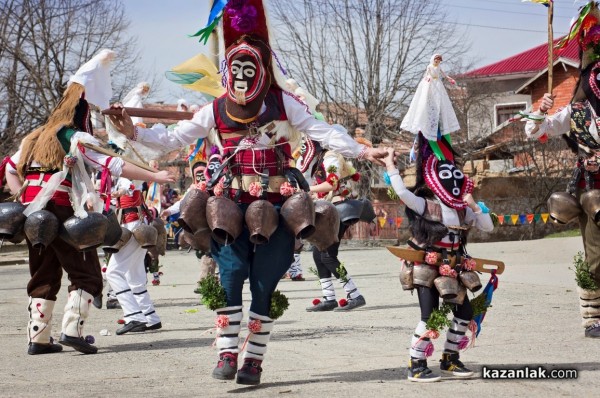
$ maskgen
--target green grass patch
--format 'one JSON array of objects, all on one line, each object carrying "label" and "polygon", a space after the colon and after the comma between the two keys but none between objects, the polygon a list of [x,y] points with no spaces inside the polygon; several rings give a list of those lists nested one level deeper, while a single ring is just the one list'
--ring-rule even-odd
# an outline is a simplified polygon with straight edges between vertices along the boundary
[{"label": "green grass patch", "polygon": [[555,238],[572,237],[581,236],[581,232],[579,228],[574,229],[555,233],[547,235],[545,238]]}]

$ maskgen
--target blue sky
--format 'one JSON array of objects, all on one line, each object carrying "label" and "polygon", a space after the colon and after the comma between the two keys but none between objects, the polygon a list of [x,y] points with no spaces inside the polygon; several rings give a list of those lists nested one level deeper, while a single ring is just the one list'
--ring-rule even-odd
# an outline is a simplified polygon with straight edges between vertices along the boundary
[{"label": "blue sky", "polygon": [[[448,23],[456,23],[457,27],[465,30],[471,43],[469,58],[475,61],[475,66],[482,66],[524,51],[547,41],[547,8],[535,3],[524,3],[519,0],[440,0],[449,15]],[[204,52],[206,48],[195,39],[187,37],[205,25],[208,16],[209,0],[127,0],[123,2],[131,22],[130,33],[138,37],[142,54],[142,68],[147,74],[145,79],[152,80],[152,76],[162,77],[165,71],[200,52]],[[563,0],[555,0],[554,37],[567,33],[572,18],[583,1]],[[183,91],[172,83],[166,81],[161,84],[160,96],[171,101],[182,95]],[[292,0],[270,0],[274,1],[294,1]]]}]

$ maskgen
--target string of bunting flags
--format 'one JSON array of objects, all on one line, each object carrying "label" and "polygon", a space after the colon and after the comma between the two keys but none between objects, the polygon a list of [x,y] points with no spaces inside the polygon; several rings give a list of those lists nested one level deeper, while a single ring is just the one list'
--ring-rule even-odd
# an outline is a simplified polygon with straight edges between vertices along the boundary
[{"label": "string of bunting flags", "polygon": [[[513,225],[525,225],[542,222],[546,224],[549,218],[549,213],[528,213],[526,214],[496,214],[500,226],[504,225],[508,226]],[[380,228],[382,228],[387,226],[399,228],[401,227],[406,217],[383,217],[381,216],[376,218]]]}]

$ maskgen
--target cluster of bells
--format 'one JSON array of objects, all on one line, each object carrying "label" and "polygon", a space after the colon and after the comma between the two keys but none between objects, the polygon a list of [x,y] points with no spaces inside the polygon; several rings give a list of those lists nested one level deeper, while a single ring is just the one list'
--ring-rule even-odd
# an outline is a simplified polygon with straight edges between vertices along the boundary
[{"label": "cluster of bells", "polygon": [[554,192],[549,198],[547,203],[551,221],[558,224],[565,224],[574,220],[584,213],[590,217],[596,224],[600,225],[600,189],[592,189],[582,193],[578,201],[575,196],[567,192]]},{"label": "cluster of bells", "polygon": [[346,200],[335,205],[325,200],[313,201],[307,193],[302,191],[294,194],[285,201],[278,214],[273,204],[265,200],[258,200],[251,203],[244,214],[236,203],[224,196],[210,196],[205,191],[193,190],[184,197],[178,222],[184,231],[184,238],[194,250],[209,251],[211,238],[223,245],[232,244],[240,234],[245,223],[249,231],[249,241],[256,245],[268,243],[270,237],[279,226],[281,216],[282,223],[299,239],[305,239],[320,250],[324,250],[338,241],[339,224],[351,225],[359,221],[372,222],[376,216],[370,201],[363,199],[359,200],[353,199]]},{"label": "cluster of bells", "polygon": [[88,212],[86,218],[71,217],[61,224],[55,215],[47,210],[39,210],[26,217],[23,213],[25,206],[17,202],[0,203],[0,239],[15,243],[19,243],[27,237],[33,248],[43,250],[55,239],[59,237],[79,252],[93,250],[101,246],[107,253],[117,253],[133,236],[142,247],[157,252],[154,254],[164,254],[167,239],[164,223],[161,219],[154,219],[150,225],[142,224],[130,231],[125,228],[121,227],[114,212],[110,211],[105,214],[94,212]]}]

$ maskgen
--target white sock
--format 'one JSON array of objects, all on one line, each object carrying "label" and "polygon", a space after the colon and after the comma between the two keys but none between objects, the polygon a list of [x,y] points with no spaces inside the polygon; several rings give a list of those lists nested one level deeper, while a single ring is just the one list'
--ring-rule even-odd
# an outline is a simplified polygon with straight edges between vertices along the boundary
[{"label": "white sock", "polygon": [[335,290],[333,284],[333,278],[329,277],[330,278],[324,278],[320,279],[320,281],[322,289],[323,297],[327,300],[336,300]]},{"label": "white sock", "polygon": [[420,321],[417,326],[415,330],[414,334],[411,340],[410,357],[418,359],[426,359],[426,349],[430,342],[430,338],[424,338],[419,341],[421,337],[427,330],[426,326],[426,322]]}]

